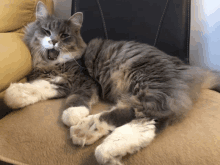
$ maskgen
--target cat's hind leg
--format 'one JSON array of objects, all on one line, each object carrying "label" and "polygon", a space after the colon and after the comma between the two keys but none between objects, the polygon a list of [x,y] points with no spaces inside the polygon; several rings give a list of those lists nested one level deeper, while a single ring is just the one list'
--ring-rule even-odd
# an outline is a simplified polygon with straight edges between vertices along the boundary
[{"label": "cat's hind leg", "polygon": [[66,99],[65,108],[62,115],[62,120],[65,125],[69,126],[69,127],[77,124],[80,120],[89,115],[92,105],[98,102],[99,99],[97,93],[95,89],[91,90],[77,90]]},{"label": "cat's hind leg", "polygon": [[72,140],[73,144],[84,146],[82,145],[90,145],[92,144],[102,137],[108,134],[115,129],[115,128],[127,123],[136,118],[135,110],[131,107],[127,106],[122,106],[118,104],[109,111],[102,112],[94,115],[91,115],[82,119],[78,124],[71,127],[70,129],[70,133]]},{"label": "cat's hind leg", "polygon": [[95,157],[99,164],[106,165],[114,165],[121,165],[120,161],[122,157],[129,153],[130,154],[132,154],[147,146],[153,140],[156,135],[156,129],[155,122],[152,118],[152,120],[145,119],[147,118],[141,118],[143,119],[138,119],[131,121],[131,122],[124,125],[115,129],[103,142],[103,143],[98,146],[95,151]]},{"label": "cat's hind leg", "polygon": [[49,99],[54,98],[59,96],[58,88],[59,87],[54,84],[50,83],[49,81],[43,80],[36,80],[30,83],[12,83],[9,87],[5,92],[4,98],[4,102],[5,102],[7,106],[13,109],[18,109],[40,101]]}]

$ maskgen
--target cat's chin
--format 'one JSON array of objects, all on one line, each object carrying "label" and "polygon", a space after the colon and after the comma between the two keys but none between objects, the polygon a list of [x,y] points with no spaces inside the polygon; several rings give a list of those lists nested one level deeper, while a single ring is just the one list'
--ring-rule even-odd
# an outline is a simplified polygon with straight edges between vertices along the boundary
[{"label": "cat's chin", "polygon": [[48,49],[47,52],[47,59],[51,61],[57,60],[58,56],[59,56],[60,52],[54,49]]}]

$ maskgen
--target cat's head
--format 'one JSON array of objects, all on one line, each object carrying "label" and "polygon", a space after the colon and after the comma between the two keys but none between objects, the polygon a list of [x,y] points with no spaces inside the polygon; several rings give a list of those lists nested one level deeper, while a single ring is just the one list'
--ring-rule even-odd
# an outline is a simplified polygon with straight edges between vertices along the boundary
[{"label": "cat's head", "polygon": [[42,2],[38,2],[36,9],[36,21],[29,24],[26,29],[24,39],[24,41],[29,48],[31,52],[33,61],[34,64],[43,63],[57,63],[64,62],[70,59],[75,58],[79,58],[86,46],[86,45],[81,36],[80,31],[82,25],[83,19],[83,14],[80,12],[76,13],[68,19],[60,19],[54,16],[49,14],[49,12],[46,7]]}]

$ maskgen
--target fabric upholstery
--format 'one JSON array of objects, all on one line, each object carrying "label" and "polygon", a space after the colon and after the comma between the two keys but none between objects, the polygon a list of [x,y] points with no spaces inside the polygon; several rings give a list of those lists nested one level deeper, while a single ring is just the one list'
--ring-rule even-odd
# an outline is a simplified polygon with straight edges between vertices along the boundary
[{"label": "fabric upholstery", "polygon": [[[25,45],[22,40],[22,35],[24,27],[26,24],[35,20],[35,11],[36,5],[39,0],[1,0],[0,3],[0,61],[0,92],[7,88],[11,82],[16,82],[20,80],[26,76],[31,70],[31,57],[29,51]],[[47,5],[48,10],[53,13],[53,0],[40,0]]]},{"label": "fabric upholstery", "polygon": [[[26,24],[35,20],[35,11],[36,5],[39,0],[1,0],[0,3],[0,33],[11,32],[16,31],[20,31],[21,33],[21,30]],[[43,2],[47,5],[49,11],[52,12],[53,10],[53,1],[51,0],[40,0]]]},{"label": "fabric upholstery", "polygon": [[[95,148],[101,143],[102,139],[90,146],[85,146],[84,148],[78,147],[73,145],[69,136],[69,128],[64,125],[61,121],[62,108],[64,101],[63,99],[57,99],[38,103],[12,113],[8,115],[0,121],[0,160],[2,155],[2,157],[28,164],[35,165],[61,165],[97,165],[94,155]],[[153,141],[150,145],[134,155],[128,155],[123,159],[124,165],[215,165],[220,164],[220,102],[219,104],[220,94],[210,90],[203,90],[200,98],[188,115],[182,122],[168,128]],[[106,109],[106,105],[102,104],[99,104],[93,108],[93,113],[96,113]]]},{"label": "fabric upholstery", "polygon": [[28,74],[31,70],[31,57],[28,49],[21,39],[21,35],[17,33],[0,33],[0,84],[0,91],[2,91],[12,82],[16,82],[18,81]]},{"label": "fabric upholstery", "polygon": [[[5,91],[1,92],[0,93],[0,119],[1,119],[12,111],[14,111],[8,107],[4,103],[3,96],[4,98]],[[27,78],[26,77],[22,79],[18,82],[20,83],[24,83],[27,82]]]},{"label": "fabric upholstery", "polygon": [[185,63],[189,63],[189,59],[190,17],[190,8],[191,0],[119,0],[111,0],[107,1],[99,0],[72,0],[72,14],[79,11],[84,13],[84,21],[82,29],[82,35],[86,43],[93,38],[99,37],[104,38],[106,37],[105,30],[109,39],[118,40],[133,40],[150,44],[155,46],[168,54],[181,58]]}]

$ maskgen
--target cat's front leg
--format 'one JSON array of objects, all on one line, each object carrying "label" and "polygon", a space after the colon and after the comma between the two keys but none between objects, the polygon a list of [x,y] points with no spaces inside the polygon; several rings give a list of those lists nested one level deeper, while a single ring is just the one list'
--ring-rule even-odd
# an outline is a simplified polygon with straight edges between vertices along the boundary
[{"label": "cat's front leg", "polygon": [[45,80],[36,80],[30,83],[12,83],[5,92],[4,99],[4,101],[9,108],[16,109],[21,108],[40,101],[45,100],[52,98],[59,97],[58,86],[49,82]]},{"label": "cat's front leg", "polygon": [[74,144],[83,146],[84,145],[90,145],[102,137],[108,134],[114,130],[115,128],[120,126],[129,122],[135,118],[135,111],[130,107],[114,107],[111,111],[105,112],[100,113],[95,115],[91,115],[83,119],[76,125],[71,127],[70,129],[70,133],[72,140]]},{"label": "cat's front leg", "polygon": [[62,120],[64,124],[70,127],[71,126],[78,124],[78,122],[84,118],[85,117],[89,115],[91,108],[92,105],[98,102],[99,98],[96,90],[95,87],[93,89],[87,90],[82,90],[80,89],[71,94],[66,100],[65,106],[65,110],[63,112],[62,116]]}]

